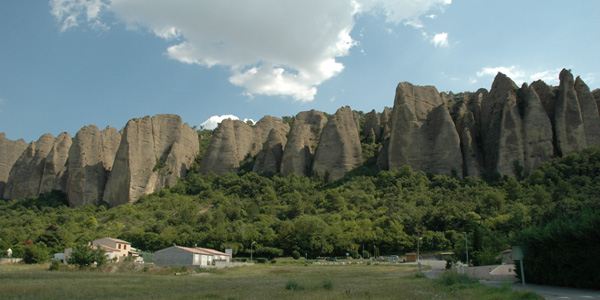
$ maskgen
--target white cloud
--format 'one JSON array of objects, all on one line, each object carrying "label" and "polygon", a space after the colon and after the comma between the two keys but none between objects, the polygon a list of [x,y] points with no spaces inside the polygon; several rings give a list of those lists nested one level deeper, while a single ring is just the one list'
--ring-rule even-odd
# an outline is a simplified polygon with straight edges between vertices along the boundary
[{"label": "white cloud", "polygon": [[109,27],[101,21],[101,12],[106,9],[108,5],[101,0],[50,0],[49,4],[50,4],[52,14],[60,24],[60,31],[63,32],[70,28],[79,26],[79,24],[86,22],[94,29],[102,30],[109,29]]},{"label": "white cloud", "polygon": [[50,0],[51,11],[59,23],[61,32],[87,22],[94,28],[109,28],[102,21],[104,15],[111,13],[128,28],[150,30],[158,37],[175,42],[166,50],[167,56],[183,63],[200,65],[205,67],[224,66],[231,70],[230,82],[245,89],[246,95],[271,95],[288,96],[300,101],[312,101],[317,93],[317,87],[325,81],[341,73],[345,66],[336,59],[349,54],[349,50],[358,43],[351,38],[350,33],[354,26],[355,17],[359,14],[369,14],[385,16],[387,22],[394,24],[406,24],[419,28],[423,26],[419,18],[432,10],[441,10],[452,1],[444,0],[337,0],[273,1],[257,0],[235,1],[230,0],[212,1],[116,0]]},{"label": "white cloud", "polygon": [[513,80],[517,85],[521,85],[522,83],[535,81],[537,80],[541,80],[548,84],[553,85],[559,85],[559,74],[562,68],[558,68],[546,70],[538,71],[530,71],[524,70],[518,66],[513,65],[509,67],[504,66],[496,67],[488,67],[482,68],[482,70],[476,73],[478,78],[485,77],[492,77],[496,76],[499,71],[504,74]]},{"label": "white cloud", "polygon": [[385,15],[387,21],[396,24],[407,24],[411,25],[420,24],[419,18],[432,10],[439,10],[443,11],[446,6],[451,4],[451,0],[422,0],[418,1],[412,0],[358,0],[358,2],[362,11],[379,13]]},{"label": "white cloud", "polygon": [[[228,114],[230,115],[224,115],[218,116],[216,115],[212,116],[202,123],[201,124],[201,128],[211,130],[216,128],[223,120],[228,119],[235,120],[239,120],[238,116]],[[246,122],[250,121],[254,125],[255,121],[251,119],[246,118],[242,121]]]},{"label": "white cloud", "polygon": [[435,34],[431,40],[435,47],[448,47],[448,33],[444,32],[444,33]]}]

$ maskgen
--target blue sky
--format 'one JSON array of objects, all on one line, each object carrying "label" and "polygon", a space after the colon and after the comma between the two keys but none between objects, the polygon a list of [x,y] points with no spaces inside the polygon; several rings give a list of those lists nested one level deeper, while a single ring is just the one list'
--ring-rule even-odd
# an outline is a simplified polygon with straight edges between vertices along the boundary
[{"label": "blue sky", "polygon": [[474,91],[481,87],[489,89],[496,71],[503,71],[519,84],[539,79],[555,85],[561,68],[569,68],[593,89],[600,87],[600,41],[598,37],[600,1],[572,1],[392,0],[268,1],[264,0],[176,1],[141,0],[8,0],[0,2],[0,130],[11,139],[37,140],[44,133],[58,134],[64,130],[74,135],[81,127],[92,124],[122,128],[129,119],[164,113],[178,114],[192,126],[199,126],[212,116],[230,115],[257,120],[266,115],[281,117],[312,109],[333,113],[341,106],[349,105],[356,110],[369,111],[392,107],[396,83],[406,81],[420,85],[434,85],[441,91]]}]

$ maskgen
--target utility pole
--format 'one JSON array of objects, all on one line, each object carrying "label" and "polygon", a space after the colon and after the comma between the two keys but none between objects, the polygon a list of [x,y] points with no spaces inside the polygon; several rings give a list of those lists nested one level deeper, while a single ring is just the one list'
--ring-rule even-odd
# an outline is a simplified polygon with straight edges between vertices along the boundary
[{"label": "utility pole", "polygon": [[469,262],[468,249],[468,241],[467,234],[468,233],[464,232],[463,233],[465,237],[465,241],[466,257],[467,267],[469,266]]}]

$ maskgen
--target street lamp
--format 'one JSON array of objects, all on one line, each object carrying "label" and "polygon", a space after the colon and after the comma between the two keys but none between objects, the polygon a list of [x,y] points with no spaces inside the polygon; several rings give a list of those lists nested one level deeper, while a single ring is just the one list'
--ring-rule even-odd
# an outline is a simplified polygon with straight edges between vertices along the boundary
[{"label": "street lamp", "polygon": [[468,241],[467,234],[468,233],[464,232],[463,233],[465,237],[465,244],[466,252],[466,256],[467,268],[469,265],[468,248]]},{"label": "street lamp", "polygon": [[251,263],[253,263],[253,244],[255,244],[254,240],[253,242],[252,240],[251,247]]}]

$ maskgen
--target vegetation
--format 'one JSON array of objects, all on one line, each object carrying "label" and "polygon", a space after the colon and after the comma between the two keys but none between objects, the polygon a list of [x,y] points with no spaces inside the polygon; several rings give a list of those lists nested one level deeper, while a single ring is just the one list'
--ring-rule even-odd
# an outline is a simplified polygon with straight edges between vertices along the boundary
[{"label": "vegetation", "polygon": [[103,265],[107,262],[105,255],[105,251],[101,249],[94,249],[90,246],[83,244],[75,246],[67,263],[71,264],[76,265],[82,268],[87,267],[94,265],[99,267]]},{"label": "vegetation", "polygon": [[[48,271],[43,265],[30,265],[0,266],[0,293],[3,299],[172,299],[276,299],[486,299],[541,299],[528,297],[522,292],[515,292],[508,289],[486,288],[479,283],[465,285],[459,288],[455,285],[439,285],[432,281],[414,277],[417,272],[417,268],[393,265],[355,265],[335,266],[280,264],[261,264],[256,266],[221,270],[196,272],[185,269],[177,270],[167,267],[162,275],[150,270],[146,273],[141,265],[138,271],[124,269],[117,271],[115,265],[81,271]],[[173,276],[175,272],[189,275]]]},{"label": "vegetation", "polygon": [[[515,242],[525,249],[525,257],[523,261],[527,282],[551,285],[576,287],[580,288],[597,289],[600,285],[600,277],[592,275],[600,268],[600,259],[597,254],[600,250],[600,231],[600,214],[585,211],[571,218],[556,220],[548,224],[532,227],[523,231],[515,238]],[[516,273],[520,275],[520,269]]]},{"label": "vegetation", "polygon": [[[43,262],[53,253],[106,236],[118,237],[132,242],[132,246],[145,251],[154,251],[176,244],[185,246],[200,245],[221,250],[231,248],[235,256],[250,256],[252,242],[254,253],[266,258],[282,256],[306,257],[360,255],[367,257],[371,254],[399,254],[416,251],[418,236],[422,237],[420,251],[453,250],[458,260],[465,261],[465,231],[468,239],[470,259],[474,265],[495,263],[499,252],[524,239],[515,238],[529,226],[545,226],[555,221],[576,218],[584,210],[596,215],[600,207],[600,148],[590,148],[584,152],[549,161],[538,170],[520,180],[510,177],[489,181],[423,173],[406,166],[398,170],[386,171],[378,170],[374,163],[358,168],[336,182],[328,183],[320,177],[303,177],[293,174],[285,178],[275,175],[261,176],[247,171],[219,176],[198,174],[199,158],[186,177],[173,187],[140,198],[136,203],[110,208],[105,205],[69,208],[64,194],[56,192],[26,199],[0,200],[0,249],[12,248],[14,257],[37,257],[29,262]],[[45,255],[31,255],[40,249]],[[367,160],[373,162],[375,156],[368,155]],[[203,139],[207,146],[209,137]]]}]

